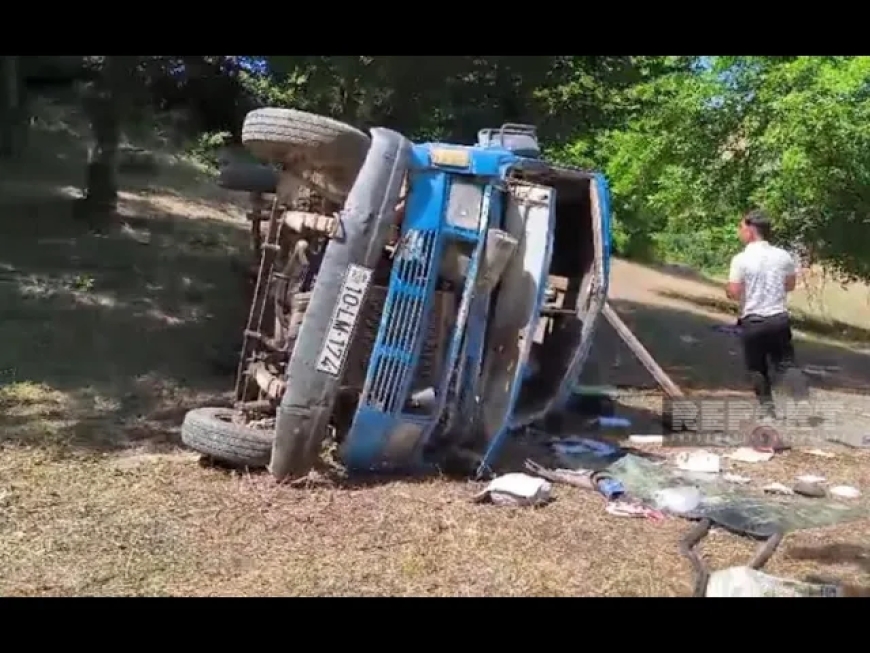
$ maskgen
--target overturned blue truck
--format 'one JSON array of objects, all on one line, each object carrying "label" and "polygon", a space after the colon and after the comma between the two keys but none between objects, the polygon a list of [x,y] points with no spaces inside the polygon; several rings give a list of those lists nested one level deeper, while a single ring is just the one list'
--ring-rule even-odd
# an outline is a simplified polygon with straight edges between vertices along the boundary
[{"label": "overturned blue truck", "polygon": [[276,167],[275,179],[259,189],[272,191],[274,200],[253,213],[259,264],[238,370],[235,408],[197,408],[186,415],[181,434],[186,445],[223,463],[268,469],[278,480],[303,476],[316,465],[326,444],[336,445],[340,461],[352,472],[411,472],[439,465],[449,455],[475,461],[470,472],[481,475],[491,472],[508,435],[563,409],[589,353],[608,290],[610,214],[608,185],[601,174],[551,164],[541,159],[535,128],[521,124],[480,131],[476,145],[414,144],[397,132],[375,127],[369,136],[339,121],[294,110],[269,108],[250,112],[243,127],[243,144],[260,160]]}]

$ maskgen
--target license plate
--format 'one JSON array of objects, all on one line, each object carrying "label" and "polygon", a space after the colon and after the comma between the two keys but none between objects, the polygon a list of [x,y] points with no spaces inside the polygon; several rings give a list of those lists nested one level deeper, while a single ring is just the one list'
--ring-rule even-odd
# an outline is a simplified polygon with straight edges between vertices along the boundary
[{"label": "license plate", "polygon": [[352,339],[372,276],[372,270],[358,265],[350,265],[344,279],[327,333],[326,339],[317,359],[317,371],[336,377],[340,376],[343,370],[348,349]]}]

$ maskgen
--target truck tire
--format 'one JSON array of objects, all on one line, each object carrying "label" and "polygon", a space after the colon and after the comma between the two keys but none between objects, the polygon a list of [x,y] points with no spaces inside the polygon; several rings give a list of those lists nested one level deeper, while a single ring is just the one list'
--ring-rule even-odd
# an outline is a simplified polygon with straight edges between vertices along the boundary
[{"label": "truck tire", "polygon": [[272,108],[261,108],[248,113],[243,124],[242,141],[246,148],[260,160],[283,164],[286,171],[300,178],[331,200],[342,202],[349,192],[366,155],[371,142],[368,136],[351,126],[331,118],[292,109]]},{"label": "truck tire", "polygon": [[185,416],[181,430],[182,442],[191,449],[221,462],[234,466],[252,468],[265,468],[269,463],[274,435],[273,431],[253,428],[233,423],[231,419],[234,411],[226,408],[199,408],[189,411]]},{"label": "truck tire", "polygon": [[231,163],[221,168],[218,178],[218,185],[228,190],[247,192],[266,193],[275,194],[278,181],[278,172],[267,165],[239,163]]}]

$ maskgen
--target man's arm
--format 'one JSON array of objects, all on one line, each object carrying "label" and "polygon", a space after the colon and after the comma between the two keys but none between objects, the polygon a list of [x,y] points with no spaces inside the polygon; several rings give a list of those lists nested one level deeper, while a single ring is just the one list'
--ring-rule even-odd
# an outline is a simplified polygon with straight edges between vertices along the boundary
[{"label": "man's arm", "polygon": [[797,273],[797,269],[794,258],[790,255],[787,254],[787,259],[784,284],[786,292],[790,292],[794,290],[796,286]]},{"label": "man's arm", "polygon": [[744,273],[739,253],[733,257],[731,262],[728,281],[725,288],[726,296],[733,301],[740,301],[743,295],[744,283]]}]

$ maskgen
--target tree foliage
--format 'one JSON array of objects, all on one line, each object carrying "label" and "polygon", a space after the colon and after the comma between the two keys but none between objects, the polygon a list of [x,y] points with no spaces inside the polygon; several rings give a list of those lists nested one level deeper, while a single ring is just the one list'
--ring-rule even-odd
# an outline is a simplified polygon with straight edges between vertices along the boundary
[{"label": "tree foliage", "polygon": [[723,262],[736,245],[732,234],[737,216],[752,205],[766,209],[774,220],[780,241],[806,246],[818,260],[847,275],[870,277],[870,260],[862,243],[870,234],[868,197],[870,166],[870,57],[715,57],[693,70],[678,71],[641,83],[630,91],[642,108],[627,124],[600,136],[598,153],[613,182],[615,194],[620,200],[621,236],[626,246],[653,250],[662,255],[708,265]]},{"label": "tree foliage", "polygon": [[109,65],[119,57],[32,57],[23,76],[31,80],[66,76],[107,84],[113,70],[127,70],[112,82],[122,120],[144,106],[160,111],[183,111],[191,134],[239,131],[245,113],[258,105],[289,106],[330,115],[365,128],[378,124],[398,130],[415,139],[472,142],[477,130],[507,122],[536,123],[548,156],[568,164],[603,168],[611,179],[615,201],[617,246],[626,254],[671,258],[702,266],[721,266],[737,246],[733,233],[738,214],[754,205],[772,214],[780,240],[808,248],[817,260],[845,274],[870,279],[870,259],[863,251],[870,208],[870,57],[392,56],[347,56],[234,56],[139,57]]}]

